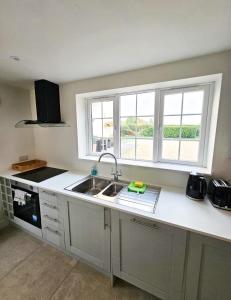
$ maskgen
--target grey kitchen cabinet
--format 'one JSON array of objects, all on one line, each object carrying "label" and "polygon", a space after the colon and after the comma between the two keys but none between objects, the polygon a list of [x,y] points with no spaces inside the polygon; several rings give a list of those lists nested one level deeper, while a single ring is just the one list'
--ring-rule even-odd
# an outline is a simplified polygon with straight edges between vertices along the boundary
[{"label": "grey kitchen cabinet", "polygon": [[186,283],[185,300],[230,300],[231,298],[231,244],[227,242],[222,241],[193,233],[190,234],[189,246],[188,263],[186,279]]},{"label": "grey kitchen cabinet", "polygon": [[66,204],[64,221],[65,233],[65,238],[66,248],[68,251],[98,267],[107,273],[110,273],[110,262],[111,264],[110,255],[110,210],[98,205],[95,205],[75,198],[65,197],[64,198]]},{"label": "grey kitchen cabinet", "polygon": [[151,221],[129,214],[112,210],[112,274],[125,280],[145,290],[162,299],[169,299],[176,300],[183,299],[184,276],[187,233],[186,231],[162,224]]},{"label": "grey kitchen cabinet", "polygon": [[60,248],[65,249],[64,231],[63,220],[62,211],[63,213],[63,203],[59,199],[57,194],[46,190],[40,189],[39,193],[40,201],[41,220],[42,226],[42,233],[43,239],[47,240],[50,243]]}]

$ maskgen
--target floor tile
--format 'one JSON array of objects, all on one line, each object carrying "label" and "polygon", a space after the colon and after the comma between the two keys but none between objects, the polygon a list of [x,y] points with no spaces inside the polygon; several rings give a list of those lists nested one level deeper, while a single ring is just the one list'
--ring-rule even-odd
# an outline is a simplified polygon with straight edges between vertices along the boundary
[{"label": "floor tile", "polygon": [[2,278],[11,270],[41,246],[41,244],[43,243],[20,230],[13,227],[9,227],[0,231],[0,279]]},{"label": "floor tile", "polygon": [[78,299],[91,300],[108,300],[112,299],[131,300],[158,300],[158,299],[147,293],[129,284],[119,280],[114,288],[111,288],[109,278],[98,272],[92,268],[84,264],[79,262],[76,267],[72,270],[70,274],[65,280],[54,295],[53,294],[52,300],[74,300]]},{"label": "floor tile", "polygon": [[3,300],[43,300],[49,299],[72,269],[76,265],[76,260],[67,256],[61,252],[52,247],[47,245],[43,245],[32,255],[28,259],[24,261],[17,267],[0,281],[0,299]]}]

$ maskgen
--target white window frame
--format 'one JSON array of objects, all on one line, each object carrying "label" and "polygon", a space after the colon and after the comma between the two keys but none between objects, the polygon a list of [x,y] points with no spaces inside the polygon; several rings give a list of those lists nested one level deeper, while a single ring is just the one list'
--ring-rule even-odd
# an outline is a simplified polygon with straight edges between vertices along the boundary
[{"label": "white window frame", "polygon": [[[101,153],[97,154],[92,152],[91,144],[92,138],[92,126],[91,121],[92,121],[90,108],[92,102],[109,101],[113,101],[113,105],[114,145],[114,153],[121,162],[126,161],[126,164],[129,164],[129,159],[120,159],[120,106],[119,108],[120,100],[120,96],[124,95],[135,94],[154,91],[155,95],[154,131],[153,161],[144,160],[143,162],[148,166],[148,163],[157,163],[158,166],[165,163],[169,165],[175,165],[194,166],[200,168],[204,168],[208,167],[208,155],[210,140],[210,126],[213,103],[215,82],[218,86],[216,90],[219,86],[219,81],[210,80],[201,82],[193,82],[193,84],[181,84],[170,86],[169,85],[165,88],[158,88],[135,89],[128,92],[124,92],[118,91],[118,93],[112,94],[106,94],[107,90],[102,96],[91,97],[91,96],[84,98],[87,103],[87,115],[86,119],[87,137],[86,157],[98,157]],[[201,133],[199,156],[198,162],[183,161],[177,160],[170,160],[162,159],[160,155],[162,152],[162,134],[163,112],[163,95],[168,92],[171,93],[172,91],[193,90],[201,89],[203,88],[205,92],[201,125],[202,130]],[[142,161],[140,160],[130,159],[132,165],[142,165]],[[219,74],[214,76],[221,75]]]},{"label": "white window frame", "polygon": [[[115,109],[116,109],[115,104],[115,96],[107,96],[103,97],[99,97],[91,98],[87,99],[87,116],[86,120],[87,136],[87,143],[88,155],[94,156],[98,156],[102,153],[98,154],[92,151],[92,141],[93,137],[92,135],[93,131],[92,122],[92,113],[91,106],[92,108],[92,103],[101,102],[113,101],[113,130],[114,154],[115,152],[115,135],[117,126],[114,124],[116,124]],[[117,149],[116,152],[117,153],[118,153]],[[102,118],[103,120],[103,115]]]},{"label": "white window frame", "polygon": [[[159,131],[158,136],[158,157],[157,161],[167,163],[175,163],[179,164],[188,165],[201,166],[206,167],[207,157],[207,152],[209,133],[209,125],[208,121],[210,120],[211,116],[211,110],[209,111],[210,94],[211,84],[205,84],[201,85],[174,88],[164,89],[160,91],[159,99],[160,103],[159,118],[159,123],[158,127]],[[182,93],[187,92],[194,91],[198,91],[200,90],[204,90],[203,106],[201,116],[200,136],[199,143],[198,157],[198,161],[194,162],[192,161],[174,160],[170,160],[162,158],[163,133],[163,129],[164,107],[164,96],[169,94],[178,93]],[[181,110],[181,120],[183,115]],[[191,139],[183,139],[186,141]],[[183,104],[181,109],[183,110]],[[193,115],[192,113],[187,115]],[[175,140],[181,140],[181,138]],[[180,152],[180,145],[179,150]],[[197,115],[199,114],[194,114]]]},{"label": "white window frame", "polygon": [[[119,150],[117,158],[118,156],[118,158],[130,161],[137,161],[148,162],[152,162],[154,161],[155,149],[154,150],[155,146],[156,126],[155,122],[156,118],[156,90],[154,89],[150,89],[146,90],[143,90],[135,92],[123,93],[118,94],[117,97],[116,103],[118,115],[117,113],[117,122],[119,130],[118,133],[119,137],[118,138]],[[150,93],[153,92],[155,93],[154,100],[154,115],[152,116],[154,119],[154,137],[152,138],[153,142],[153,159],[151,160],[141,160],[125,158],[121,158],[121,147],[120,143],[121,139],[120,134],[120,117],[121,119],[120,112],[120,98],[121,96],[134,95],[135,93],[136,97],[136,116],[134,117],[137,117],[137,95],[146,93]],[[136,148],[136,143],[135,146],[135,158],[137,149]],[[142,137],[138,137],[139,138],[137,139],[142,139]],[[125,117],[126,119],[126,115],[121,117]],[[137,137],[133,138],[136,140],[137,138]],[[148,116],[143,116],[145,117],[150,117]],[[138,116],[141,117],[143,117],[142,116]]]}]

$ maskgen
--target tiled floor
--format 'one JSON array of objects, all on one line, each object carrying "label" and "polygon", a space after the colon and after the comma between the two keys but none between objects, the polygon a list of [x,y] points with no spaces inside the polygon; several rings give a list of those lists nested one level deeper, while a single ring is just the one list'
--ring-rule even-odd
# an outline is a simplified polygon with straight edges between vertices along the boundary
[{"label": "tiled floor", "polygon": [[8,227],[0,232],[0,300],[45,300],[49,299],[56,300],[73,300],[77,299],[92,300],[105,300],[116,299],[129,300],[142,299],[156,300],[158,299],[148,294],[133,286],[122,281],[118,281],[115,287],[111,289],[109,279],[105,276],[81,262],[74,259],[66,255],[52,247],[34,238],[22,231],[13,227]]}]

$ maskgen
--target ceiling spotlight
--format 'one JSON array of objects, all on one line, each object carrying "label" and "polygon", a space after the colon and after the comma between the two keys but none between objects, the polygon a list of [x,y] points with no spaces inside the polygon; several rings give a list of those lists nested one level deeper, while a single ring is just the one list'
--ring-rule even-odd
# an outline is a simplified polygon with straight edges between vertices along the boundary
[{"label": "ceiling spotlight", "polygon": [[20,58],[17,56],[10,56],[10,60],[11,59],[18,62],[20,61]]}]

